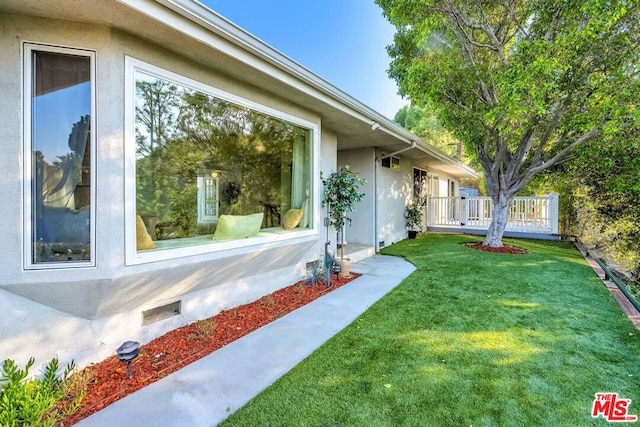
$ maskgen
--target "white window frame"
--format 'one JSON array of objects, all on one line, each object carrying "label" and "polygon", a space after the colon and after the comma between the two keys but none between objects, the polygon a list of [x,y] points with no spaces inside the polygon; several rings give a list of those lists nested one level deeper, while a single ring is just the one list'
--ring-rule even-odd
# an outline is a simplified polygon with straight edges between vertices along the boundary
[{"label": "white window frame", "polygon": [[[414,166],[412,169],[412,181],[413,179],[412,188],[412,198],[415,199],[417,198],[421,203],[423,207],[426,203],[428,192],[428,187],[429,183],[428,178],[429,174],[427,170],[422,168],[416,167]],[[424,173],[424,182],[420,183],[422,187],[419,195],[416,195],[415,192],[416,185],[415,178],[416,171],[419,171],[421,174]]]},{"label": "white window frame", "polygon": [[455,180],[449,179],[448,182],[447,196],[450,197],[457,197],[458,195],[458,184]]},{"label": "white window frame", "polygon": [[[211,176],[197,176],[197,224],[208,224],[217,222],[219,214],[219,178]],[[212,212],[209,212],[208,206]]]},{"label": "white window frame", "polygon": [[428,172],[427,176],[428,188],[428,192],[429,196],[434,197],[440,197],[440,180],[438,175],[430,172]]},{"label": "white window frame", "polygon": [[[96,267],[96,181],[97,169],[96,136],[97,132],[96,121],[96,73],[96,54],[94,50],[72,47],[59,46],[32,42],[23,42],[23,66],[22,73],[23,90],[23,185],[23,268],[28,270],[92,268]],[[90,260],[84,260],[57,262],[33,263],[32,236],[33,231],[32,198],[32,103],[33,78],[32,55],[33,51],[40,51],[88,57],[90,61],[91,103],[90,110],[90,151],[91,155],[90,164],[91,169],[90,186]]]},{"label": "white window frame", "polygon": [[[395,156],[386,156],[388,157],[384,157],[381,161],[381,166],[395,171],[399,171],[400,169],[400,158]],[[389,164],[388,166],[384,164],[388,159]],[[383,156],[385,156],[384,153]]]},{"label": "white window frame", "polygon": [[[318,124],[261,104],[145,62],[129,56],[125,56],[125,103],[124,107],[125,119],[125,218],[125,265],[135,265],[153,262],[172,260],[177,258],[229,251],[230,255],[234,253],[241,253],[261,245],[270,245],[279,242],[285,243],[292,240],[304,238],[317,238],[319,231],[318,215],[319,207],[319,157],[320,145],[319,139],[320,133]],[[136,166],[135,113],[135,71],[139,71],[218,98],[271,116],[308,129],[311,134],[312,151],[310,189],[311,195],[309,228],[283,233],[275,233],[235,240],[221,241],[198,245],[138,252],[136,246]]]}]

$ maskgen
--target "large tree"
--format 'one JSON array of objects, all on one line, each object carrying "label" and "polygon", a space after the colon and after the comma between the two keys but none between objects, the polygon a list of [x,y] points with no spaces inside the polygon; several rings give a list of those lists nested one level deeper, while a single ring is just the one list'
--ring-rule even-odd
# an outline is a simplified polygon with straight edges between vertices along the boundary
[{"label": "large tree", "polygon": [[400,93],[419,105],[427,104],[436,109],[437,117],[468,147],[473,147],[487,180],[488,189],[494,205],[492,221],[484,244],[496,247],[501,246],[511,201],[537,173],[552,167],[578,146],[620,131],[632,120],[638,120],[635,107],[639,100],[638,70],[640,19],[638,0],[619,1],[591,0],[574,1],[546,0],[376,0],[396,30],[394,43],[387,48],[392,59],[389,74],[398,84]]}]

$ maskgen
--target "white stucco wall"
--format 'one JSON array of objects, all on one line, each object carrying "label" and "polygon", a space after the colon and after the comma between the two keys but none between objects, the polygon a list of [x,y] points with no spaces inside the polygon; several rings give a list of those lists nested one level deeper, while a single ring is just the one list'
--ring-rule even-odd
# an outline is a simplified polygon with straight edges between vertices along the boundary
[{"label": "white stucco wall", "polygon": [[405,239],[407,235],[404,214],[405,207],[412,197],[412,164],[405,158],[399,156],[400,160],[400,169],[396,170],[389,168],[382,167],[379,159],[382,154],[378,152],[377,168],[378,190],[378,242],[384,242],[384,246],[388,246],[401,240]]},{"label": "white stucco wall", "polygon": [[[373,164],[375,157],[375,151],[372,147],[353,150],[342,150],[338,152],[338,167],[349,165],[350,169],[360,177],[366,179],[366,184],[359,188],[365,195],[362,201],[355,206],[356,211],[348,213],[347,217],[352,220],[350,225],[345,228],[345,239],[348,245],[350,243],[370,246],[374,246],[375,242],[375,234],[374,230],[375,216],[375,184]],[[336,235],[334,231],[332,240],[336,240]]]},{"label": "white stucco wall", "polygon": [[[127,55],[297,117],[322,126],[317,114],[273,96],[266,90],[243,84],[129,34],[99,26],[5,14],[0,16],[0,53],[0,81],[4,96],[0,108],[0,126],[3,130],[0,185],[0,217],[4,219],[0,239],[4,244],[0,280],[0,311],[4,314],[0,333],[0,360],[11,358],[23,363],[34,355],[39,363],[57,355],[64,364],[72,358],[81,366],[112,354],[121,342],[134,339],[145,343],[160,334],[186,323],[213,315],[221,310],[254,300],[301,278],[306,263],[323,252],[324,237],[319,214],[314,217],[316,233],[309,236],[257,245],[252,247],[129,266],[125,265],[125,186],[132,182],[124,175],[124,62]],[[23,239],[22,180],[24,170],[22,124],[22,45],[24,41],[94,50],[96,54],[96,157],[96,236],[96,267],[35,270],[24,270],[23,265]],[[178,300],[182,301],[182,315],[141,327],[141,311]],[[336,136],[328,130],[322,129],[318,168],[329,173],[336,168]],[[316,183],[315,207],[319,207],[321,185]],[[319,180],[319,171],[315,170],[313,175]]]},{"label": "white stucco wall", "polygon": [[[456,191],[458,186],[458,180],[443,171],[415,162],[400,153],[400,170],[382,167],[377,159],[377,204],[378,242],[384,242],[385,247],[406,238],[407,234],[404,212],[406,206],[413,198],[413,168],[416,167],[438,176],[438,188],[442,197],[448,194],[448,183],[450,179],[456,181]],[[380,150],[377,157],[381,155]]]}]

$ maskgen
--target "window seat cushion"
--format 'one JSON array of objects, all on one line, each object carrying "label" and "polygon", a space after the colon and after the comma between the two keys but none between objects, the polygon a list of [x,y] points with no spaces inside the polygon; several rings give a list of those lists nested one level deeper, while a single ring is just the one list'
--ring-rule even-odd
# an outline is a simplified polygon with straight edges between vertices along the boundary
[{"label": "window seat cushion", "polygon": [[[213,238],[213,236],[209,234],[210,235],[194,236],[194,237],[159,240],[154,242],[157,249],[165,249],[185,247],[212,243],[212,240],[223,240]],[[260,237],[264,237],[276,234],[288,234],[297,230],[288,230],[282,227],[270,227],[266,228],[260,229],[256,236]],[[229,241],[234,239],[225,239]]]},{"label": "window seat cushion", "polygon": [[304,212],[302,209],[289,209],[283,217],[282,224],[283,228],[288,229],[293,229],[297,227],[300,223],[301,219],[303,218]]},{"label": "window seat cushion", "polygon": [[136,246],[137,250],[143,250],[154,249],[156,246],[154,242],[148,232],[142,219],[140,215],[136,215]]},{"label": "window seat cushion", "polygon": [[240,239],[257,235],[260,231],[264,214],[262,212],[248,215],[220,215],[213,237],[216,240]]}]

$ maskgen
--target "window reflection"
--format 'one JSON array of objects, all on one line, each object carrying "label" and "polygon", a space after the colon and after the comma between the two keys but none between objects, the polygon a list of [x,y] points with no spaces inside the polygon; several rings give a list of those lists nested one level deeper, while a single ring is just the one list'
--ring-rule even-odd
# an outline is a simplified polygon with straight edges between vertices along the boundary
[{"label": "window reflection", "polygon": [[32,71],[31,118],[32,180],[32,263],[90,260],[91,155],[90,132],[91,97],[91,61],[89,57],[42,51],[31,51]]},{"label": "window reflection", "polygon": [[136,138],[136,214],[144,225],[144,230],[137,229],[137,250],[172,248],[295,230],[308,227],[310,222],[311,131],[283,120],[136,70],[135,134]]}]

